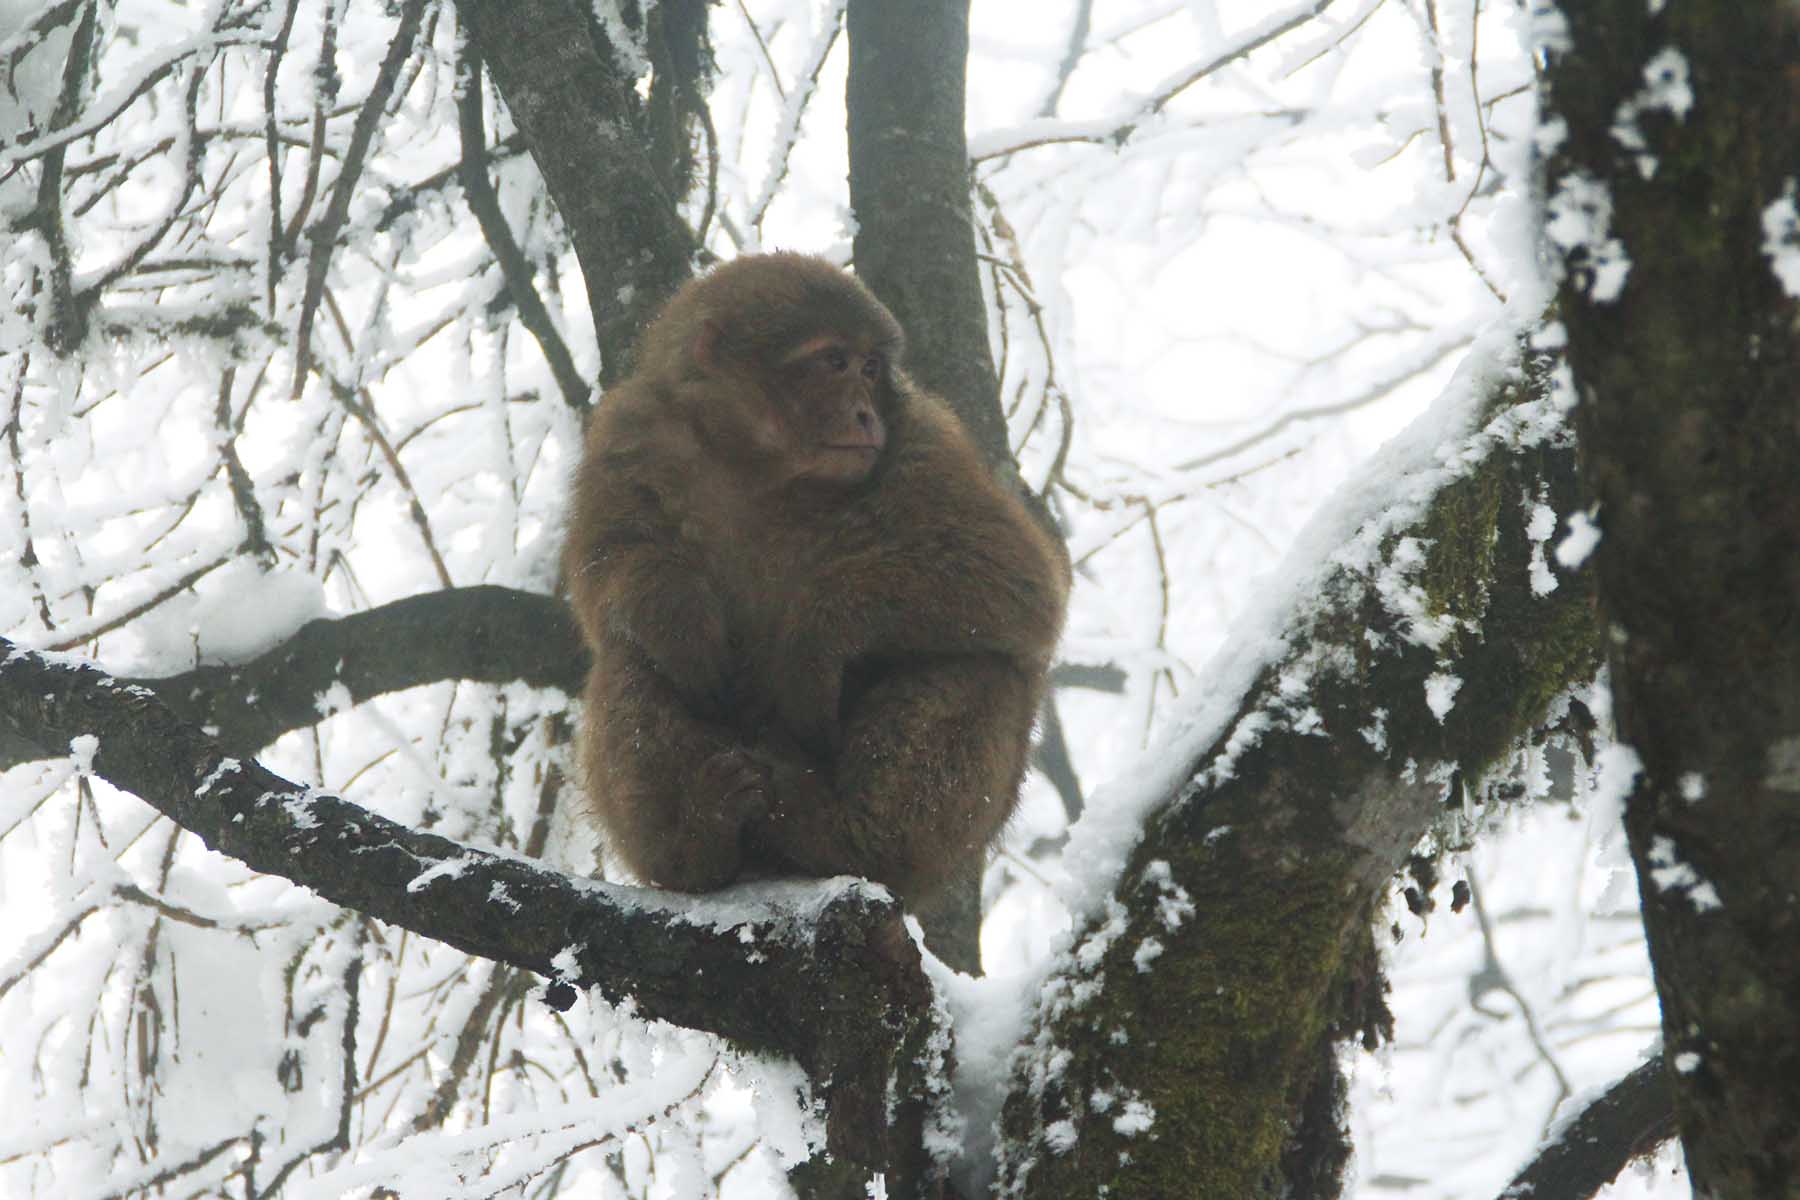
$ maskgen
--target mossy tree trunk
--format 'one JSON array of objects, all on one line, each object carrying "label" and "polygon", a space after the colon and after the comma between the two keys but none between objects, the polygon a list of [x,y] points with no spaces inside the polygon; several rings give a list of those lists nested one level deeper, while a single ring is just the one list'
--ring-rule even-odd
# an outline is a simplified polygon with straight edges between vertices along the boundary
[{"label": "mossy tree trunk", "polygon": [[[1274,653],[1212,743],[1177,765],[1110,895],[1085,917],[1074,947],[1046,986],[1001,1119],[1000,1196],[1033,1198],[1334,1197],[1346,1157],[1332,1044],[1360,1033],[1372,1041],[1389,1025],[1370,940],[1371,910],[1444,806],[1503,767],[1518,739],[1539,727],[1555,698],[1591,676],[1599,661],[1589,595],[1579,574],[1542,593],[1532,587],[1527,495],[1567,512],[1573,498],[1573,452],[1548,397],[1546,360],[1500,374],[1465,438],[1390,485],[1397,505],[1371,519],[1346,543],[1377,546],[1367,562],[1347,553],[1319,566]],[[1386,600],[1396,587],[1418,596],[1420,609],[1452,634],[1428,639]],[[1434,713],[1427,701],[1431,679],[1460,679],[1453,706]],[[1405,518],[1402,496],[1429,488],[1429,503]]]},{"label": "mossy tree trunk", "polygon": [[1638,873],[1682,1138],[1697,1195],[1726,1198],[1800,1197],[1800,725],[1800,239],[1794,217],[1800,174],[1800,7],[1788,0],[1731,0],[1647,5],[1641,0],[1565,4],[1567,44],[1550,46],[1549,109],[1567,128],[1548,165],[1549,232],[1566,254],[1561,301],[1577,388],[1583,468],[1601,538],[1595,553],[1619,736],[1640,766],[1626,801],[1626,829]]}]

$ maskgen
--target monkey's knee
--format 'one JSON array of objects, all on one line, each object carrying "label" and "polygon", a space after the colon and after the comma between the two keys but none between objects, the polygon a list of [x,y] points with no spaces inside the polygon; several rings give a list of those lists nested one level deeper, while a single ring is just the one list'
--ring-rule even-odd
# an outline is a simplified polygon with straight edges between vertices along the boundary
[{"label": "monkey's knee", "polygon": [[636,794],[615,794],[593,805],[599,819],[600,835],[608,853],[640,883],[676,891],[701,892],[717,890],[736,880],[742,872],[741,822],[678,809],[668,799]]},{"label": "monkey's knee", "polygon": [[665,742],[656,753],[648,742],[621,745],[608,741],[585,747],[586,813],[597,828],[608,855],[643,883],[673,890],[696,892],[716,890],[736,880],[744,868],[744,827],[768,810],[768,770],[742,749],[700,741]]}]

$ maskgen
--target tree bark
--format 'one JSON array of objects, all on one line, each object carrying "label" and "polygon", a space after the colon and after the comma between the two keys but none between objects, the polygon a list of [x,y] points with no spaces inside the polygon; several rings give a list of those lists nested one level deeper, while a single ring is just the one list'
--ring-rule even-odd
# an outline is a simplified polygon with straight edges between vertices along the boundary
[{"label": "tree bark", "polygon": [[[846,14],[849,56],[846,97],[851,205],[856,221],[854,248],[856,273],[894,313],[907,333],[907,370],[923,387],[944,397],[969,430],[988,463],[1017,479],[991,351],[976,255],[965,111],[969,0],[929,0],[899,5],[883,0],[850,0]],[[944,962],[965,973],[980,973],[980,879],[955,884],[922,918],[931,948]]]},{"label": "tree bark", "polygon": [[1800,256],[1800,239],[1780,216],[1792,212],[1800,166],[1800,8],[1785,0],[1649,5],[1633,0],[1566,5],[1567,43],[1552,46],[1547,106],[1567,127],[1549,162],[1549,232],[1565,256],[1561,304],[1577,388],[1583,471],[1601,537],[1595,553],[1619,737],[1640,766],[1626,801],[1626,828],[1638,876],[1678,1120],[1696,1195],[1726,1198],[1800,1196],[1800,956],[1800,645],[1800,281],[1777,277],[1776,255]]},{"label": "tree bark", "polygon": [[857,275],[890,307],[908,334],[907,369],[924,387],[945,397],[992,464],[1012,466],[990,345],[975,248],[965,110],[969,0],[924,0],[900,5],[884,0],[850,0],[847,11],[849,58],[847,94],[850,199],[857,226],[853,245]]},{"label": "tree bark", "polygon": [[1664,1058],[1659,1054],[1626,1075],[1560,1128],[1526,1168],[1519,1172],[1500,1194],[1502,1200],[1588,1200],[1613,1180],[1633,1159],[1652,1152],[1674,1133],[1674,1113]]}]

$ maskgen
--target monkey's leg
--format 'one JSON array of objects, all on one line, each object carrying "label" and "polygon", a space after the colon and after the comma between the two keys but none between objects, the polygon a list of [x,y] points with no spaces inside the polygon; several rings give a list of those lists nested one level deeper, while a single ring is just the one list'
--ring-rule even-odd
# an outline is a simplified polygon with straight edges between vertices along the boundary
[{"label": "monkey's leg", "polygon": [[588,680],[581,754],[589,813],[600,827],[608,847],[641,881],[676,890],[705,892],[735,880],[742,868],[742,835],[745,822],[767,809],[768,769],[746,752],[734,734],[691,713],[667,680],[636,655],[599,655]]},{"label": "monkey's leg", "polygon": [[1000,656],[968,656],[929,661],[884,672],[852,699],[834,769],[806,769],[790,759],[774,761],[770,815],[752,824],[753,847],[760,854],[811,874],[856,873],[886,884],[909,902],[931,894],[953,879],[981,868],[988,848],[1015,808],[1039,693],[1034,678]]}]

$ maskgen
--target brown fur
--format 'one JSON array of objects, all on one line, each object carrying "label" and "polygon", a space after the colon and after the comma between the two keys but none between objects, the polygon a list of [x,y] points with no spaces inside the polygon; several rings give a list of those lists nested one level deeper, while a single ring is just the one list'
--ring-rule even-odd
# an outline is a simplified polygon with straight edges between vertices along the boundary
[{"label": "brown fur", "polygon": [[590,813],[614,854],[643,881],[680,890],[710,890],[752,873],[859,874],[887,884],[910,903],[979,865],[1015,805],[1050,654],[1060,631],[1069,578],[1066,551],[990,473],[952,413],[897,370],[902,334],[890,314],[857,281],[823,261],[791,254],[742,258],[683,288],[644,335],[637,374],[607,394],[592,421],[575,486],[563,566],[572,604],[593,654],[581,739]]}]

